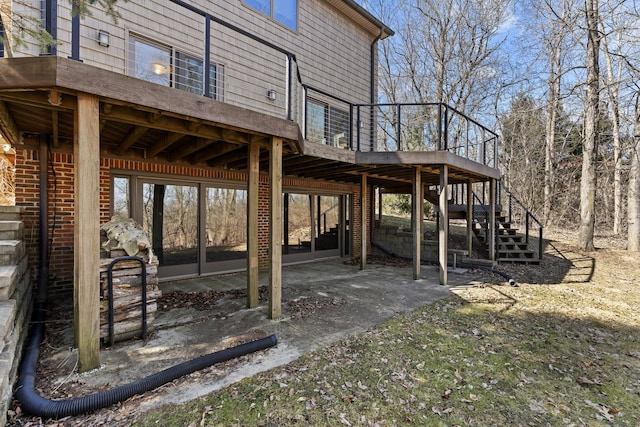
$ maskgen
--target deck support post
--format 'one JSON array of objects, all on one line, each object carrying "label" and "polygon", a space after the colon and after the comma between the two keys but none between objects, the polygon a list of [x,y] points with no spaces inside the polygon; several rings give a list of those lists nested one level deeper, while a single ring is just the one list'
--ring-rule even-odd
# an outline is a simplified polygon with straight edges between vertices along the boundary
[{"label": "deck support post", "polygon": [[440,168],[439,197],[438,246],[439,272],[440,285],[448,285],[448,272],[447,268],[448,256],[448,236],[449,232],[448,209],[448,166],[444,163]]},{"label": "deck support post", "polygon": [[360,270],[365,270],[367,261],[367,237],[368,239],[367,230],[367,217],[368,211],[367,207],[368,191],[367,175],[362,173],[361,178],[361,222],[360,226],[361,230],[360,259]]},{"label": "deck support post", "polygon": [[421,274],[420,270],[421,264],[421,247],[423,234],[422,229],[424,210],[424,194],[421,171],[420,167],[415,167],[413,183],[413,201],[412,205],[413,209],[412,216],[413,244],[413,277],[415,281],[421,278]]},{"label": "deck support post", "polygon": [[84,372],[100,367],[100,294],[99,261],[100,255],[99,204],[100,186],[99,188],[100,162],[99,101],[97,96],[78,93],[75,121],[74,156],[74,249],[74,319],[75,341],[78,351],[78,371]]},{"label": "deck support post", "polygon": [[280,318],[282,314],[281,300],[282,282],[282,252],[281,248],[282,244],[282,168],[283,139],[278,137],[271,138],[271,147],[269,161],[270,195],[269,193],[270,203],[269,274],[269,318],[274,319]]},{"label": "deck support post", "polygon": [[467,250],[470,257],[472,253],[473,237],[473,198],[472,181],[468,179],[467,183],[466,202],[467,207],[466,211],[467,233]]},{"label": "deck support post", "polygon": [[496,225],[496,204],[497,200],[496,195],[496,180],[491,178],[490,183],[490,208],[489,231],[489,252],[490,260],[496,262],[496,232],[497,234]]},{"label": "deck support post", "polygon": [[259,272],[258,235],[258,216],[259,194],[259,158],[260,148],[257,143],[252,143],[248,145],[247,200],[247,294],[247,307],[250,308],[256,307],[259,303]]}]

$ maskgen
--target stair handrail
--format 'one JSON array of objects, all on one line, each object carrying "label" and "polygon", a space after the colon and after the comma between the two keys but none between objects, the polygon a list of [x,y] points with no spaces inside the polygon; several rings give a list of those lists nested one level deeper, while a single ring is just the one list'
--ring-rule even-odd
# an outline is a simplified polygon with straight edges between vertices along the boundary
[{"label": "stair handrail", "polygon": [[508,216],[509,222],[512,222],[512,208],[513,200],[525,213],[525,240],[528,245],[529,243],[530,227],[530,223],[533,222],[537,223],[539,234],[538,255],[538,259],[542,261],[543,247],[543,229],[544,227],[541,221],[539,221],[531,211],[525,207],[525,205],[508,189],[504,183],[500,179],[500,194],[499,199],[500,203],[502,199],[502,191],[506,192],[508,199]]},{"label": "stair handrail", "polygon": [[[473,206],[471,207],[473,216],[475,219],[475,211],[472,209],[476,206],[479,206],[483,210],[485,215],[487,219],[486,223],[485,236],[485,242],[488,238],[488,229],[489,221],[491,216],[485,205],[475,192],[472,191],[474,202]],[[494,231],[495,229],[494,236],[494,259],[497,259],[498,249],[498,222],[494,220]],[[474,204],[477,200],[478,204]]]}]

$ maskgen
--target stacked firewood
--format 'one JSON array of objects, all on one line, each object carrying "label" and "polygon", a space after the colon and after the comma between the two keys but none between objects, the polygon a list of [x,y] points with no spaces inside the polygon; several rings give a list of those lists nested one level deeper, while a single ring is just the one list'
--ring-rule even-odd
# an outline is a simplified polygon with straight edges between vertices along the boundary
[{"label": "stacked firewood", "polygon": [[[101,294],[100,311],[100,335],[106,344],[110,344],[109,325],[109,302],[108,267],[115,259],[132,255],[139,257],[143,260],[146,272],[146,329],[148,334],[153,328],[153,323],[157,309],[157,300],[161,295],[157,278],[158,263],[151,250],[148,241],[141,231],[141,227],[131,220],[114,217],[110,222],[102,225],[102,256],[100,262],[100,290]],[[113,300],[113,336],[114,342],[122,341],[142,336],[143,328],[142,292],[143,274],[142,264],[137,260],[120,260],[112,266]]]},{"label": "stacked firewood", "polygon": [[[114,341],[121,341],[142,336],[142,267],[139,261],[131,260],[126,260],[115,263],[112,269],[114,324]],[[155,260],[150,264],[145,262],[146,272],[146,315],[147,333],[152,330],[154,317],[157,310],[157,300],[162,295],[158,287],[157,268],[157,261]],[[107,343],[109,338],[108,275],[107,271],[110,264],[117,256],[127,256],[123,253],[114,257],[101,259],[100,266],[101,297],[100,308],[100,335]]]}]

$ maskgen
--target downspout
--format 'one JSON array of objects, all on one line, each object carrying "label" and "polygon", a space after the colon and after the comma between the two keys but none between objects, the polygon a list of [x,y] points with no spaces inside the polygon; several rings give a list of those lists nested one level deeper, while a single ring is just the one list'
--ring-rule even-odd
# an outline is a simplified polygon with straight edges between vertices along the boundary
[{"label": "downspout", "polygon": [[[375,130],[373,105],[377,99],[377,88],[375,76],[376,76],[375,70],[377,65],[376,58],[376,53],[377,43],[382,37],[384,33],[384,27],[380,26],[380,32],[376,38],[372,42],[370,46],[370,119],[370,151],[373,151],[374,145],[374,130]],[[358,142],[358,146],[360,146],[359,141]]]},{"label": "downspout", "polygon": [[377,89],[375,79],[375,68],[377,64],[376,59],[375,50],[377,46],[377,42],[381,39],[384,33],[384,27],[381,26],[379,35],[373,40],[370,46],[370,103],[373,104],[375,103],[377,98],[376,95]]},{"label": "downspout", "polygon": [[36,298],[36,310],[38,310],[37,304],[45,304],[48,281],[49,269],[49,240],[48,236],[49,224],[48,218],[49,214],[48,203],[48,188],[49,184],[48,175],[48,165],[49,155],[48,140],[49,136],[45,134],[40,134],[39,139],[39,189],[40,191],[39,200],[39,271],[38,284]]},{"label": "downspout", "polygon": [[[376,58],[376,53],[377,43],[382,37],[384,33],[384,27],[381,25],[379,34],[372,42],[370,46],[370,124],[370,151],[373,151],[375,138],[374,137],[375,124],[374,121],[375,116],[374,113],[374,105],[377,99],[377,88],[375,76],[376,76],[375,70],[377,65]],[[375,221],[371,221],[370,226],[369,235],[373,237],[373,230]],[[375,203],[373,203],[371,212],[372,218],[375,216]],[[360,142],[358,139],[358,148],[360,148]],[[360,123],[356,124],[359,128]]]}]

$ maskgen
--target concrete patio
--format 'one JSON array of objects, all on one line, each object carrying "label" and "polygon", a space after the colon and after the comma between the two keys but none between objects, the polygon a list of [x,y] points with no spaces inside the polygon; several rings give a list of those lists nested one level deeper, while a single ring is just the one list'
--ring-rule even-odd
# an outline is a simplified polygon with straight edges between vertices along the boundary
[{"label": "concrete patio", "polygon": [[[140,411],[147,411],[164,404],[181,403],[210,393],[248,376],[289,363],[302,355],[334,343],[347,336],[370,329],[400,313],[409,311],[449,295],[455,287],[473,285],[480,278],[463,270],[450,271],[449,286],[438,285],[438,267],[422,266],[422,280],[412,280],[412,268],[372,264],[362,270],[339,259],[283,267],[283,319],[268,320],[266,302],[262,301],[259,307],[247,310],[245,298],[224,298],[216,301],[209,309],[177,308],[157,312],[153,332],[146,341],[134,340],[116,344],[101,351],[101,369],[81,374],[74,372],[76,352],[66,348],[51,355],[49,362],[59,362],[59,376],[46,379],[54,384],[77,381],[83,391],[89,393],[131,382],[190,359],[235,345],[240,342],[275,334],[278,340],[276,347],[241,358],[235,363],[222,367],[207,368],[195,379],[178,380],[146,394],[135,402]],[[164,293],[176,292],[245,289],[247,275],[240,273],[163,283],[160,287]],[[291,307],[304,302],[311,303],[303,316],[293,316]],[[261,273],[260,286],[267,286],[267,274]]]}]

